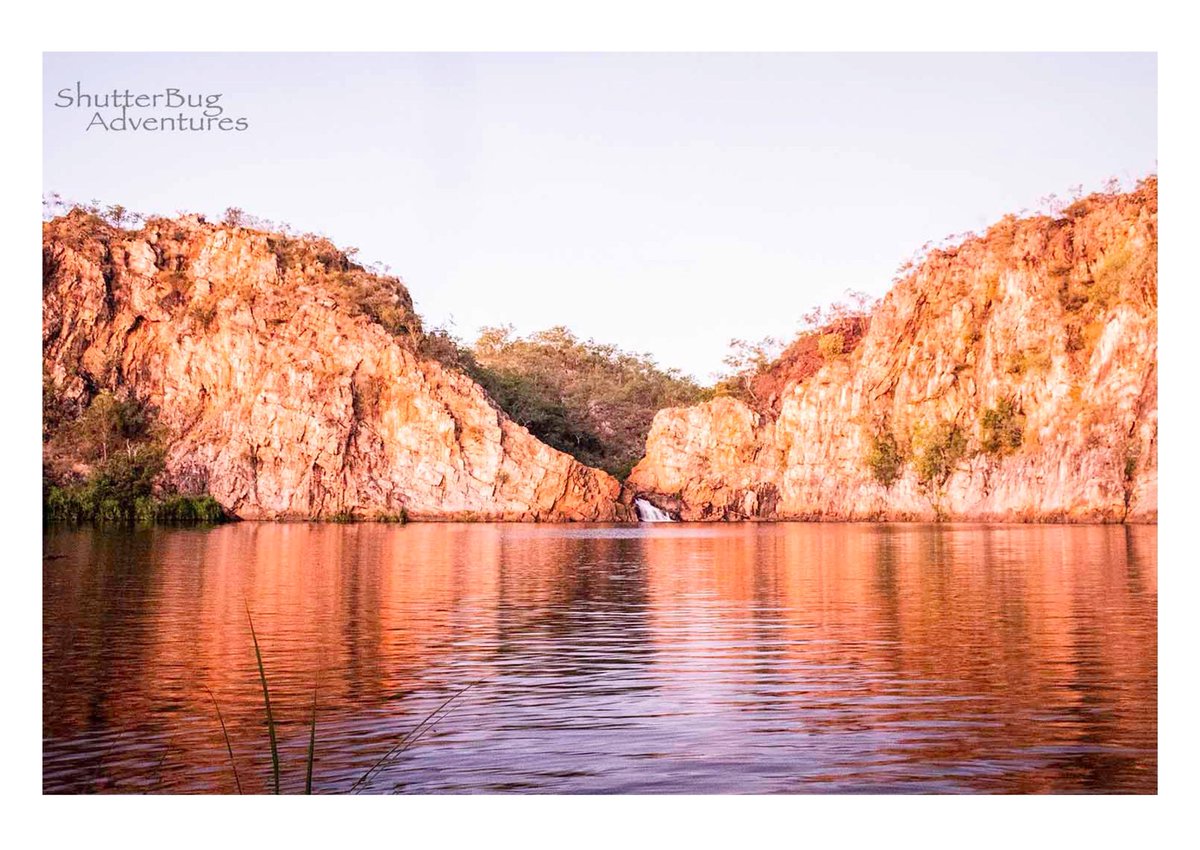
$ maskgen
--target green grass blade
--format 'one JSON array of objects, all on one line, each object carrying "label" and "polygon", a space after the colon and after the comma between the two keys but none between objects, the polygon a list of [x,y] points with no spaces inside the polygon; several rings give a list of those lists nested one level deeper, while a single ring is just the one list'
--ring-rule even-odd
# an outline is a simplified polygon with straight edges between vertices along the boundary
[{"label": "green grass blade", "polygon": [[267,679],[260,649],[250,612],[247,605],[246,611],[250,626],[263,693],[269,736],[273,770],[273,788],[276,795],[280,794],[280,766],[277,743],[276,730],[272,712]]},{"label": "green grass blade", "polygon": [[410,745],[420,738],[427,726],[430,726],[430,721],[444,709],[477,684],[479,682],[472,682],[451,696],[431,712],[415,727],[403,736],[400,741],[370,768],[348,789],[353,792],[380,770],[392,757],[404,752]]},{"label": "green grass blade", "polygon": [[307,759],[305,794],[312,795],[312,779],[315,748],[315,738],[317,719],[317,690],[314,689],[312,716],[309,745]]},{"label": "green grass blade", "polygon": [[239,775],[230,740],[221,710],[213,692],[209,689],[207,685],[202,686],[209,695],[214,705],[222,731],[234,776],[238,794],[240,795],[243,793]]}]

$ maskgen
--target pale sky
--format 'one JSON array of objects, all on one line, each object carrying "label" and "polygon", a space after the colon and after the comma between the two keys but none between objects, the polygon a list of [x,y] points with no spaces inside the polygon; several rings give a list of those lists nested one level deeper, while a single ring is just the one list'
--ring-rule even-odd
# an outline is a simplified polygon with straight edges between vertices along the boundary
[{"label": "pale sky", "polygon": [[[581,335],[644,353],[706,381],[718,370],[731,338],[790,337],[807,308],[839,298],[847,287],[883,295],[898,264],[928,240],[979,228],[1079,183],[1093,191],[1112,175],[1128,184],[1156,169],[1156,58],[1144,54],[47,54],[44,65],[44,187],[76,200],[98,199],[146,212],[198,211],[217,218],[230,205],[361,249],[360,259],[385,263],[406,281],[427,326],[446,325],[469,342],[483,325],[511,323],[522,333],[562,324]],[[57,92],[78,82],[84,91],[220,93],[226,116],[248,120],[245,132],[118,132],[87,128],[94,109],[54,107]],[[177,114],[167,109],[134,109],[132,117]]]}]

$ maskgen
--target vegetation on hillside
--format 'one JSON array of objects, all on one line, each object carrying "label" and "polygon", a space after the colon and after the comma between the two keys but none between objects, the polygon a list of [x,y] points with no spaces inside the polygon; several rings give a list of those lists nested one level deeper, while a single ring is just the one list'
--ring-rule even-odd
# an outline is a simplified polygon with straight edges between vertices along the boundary
[{"label": "vegetation on hillside", "polygon": [[165,443],[155,421],[155,409],[135,398],[104,391],[95,396],[85,410],[75,417],[44,376],[43,391],[43,512],[45,520],[72,522],[219,522],[226,518],[223,509],[211,496],[180,494],[162,486],[159,479],[165,464]]},{"label": "vegetation on hillside", "polygon": [[875,303],[867,294],[850,292],[848,301],[814,309],[802,317],[803,328],[789,344],[770,338],[757,343],[734,340],[725,362],[729,371],[711,387],[704,387],[677,370],[660,368],[649,355],[628,353],[613,345],[581,340],[563,326],[520,337],[511,326],[484,328],[475,342],[466,347],[443,329],[420,331],[418,347],[422,354],[465,372],[480,384],[505,413],[545,443],[623,479],[642,456],[653,417],[662,408],[694,404],[717,395],[734,396],[771,415],[778,413],[779,398],[786,384],[808,377],[829,361],[848,355],[865,335]]},{"label": "vegetation on hillside", "polygon": [[510,326],[485,328],[463,357],[469,372],[513,420],[528,428],[539,439],[589,465],[601,468],[623,479],[641,457],[652,418],[662,408],[695,403],[705,397],[705,390],[676,370],[660,368],[648,355],[625,352],[615,346],[579,339],[564,327],[556,327],[520,338]]},{"label": "vegetation on hillside", "polygon": [[724,360],[728,372],[715,383],[714,394],[737,397],[764,414],[778,415],[783,391],[788,384],[806,379],[826,364],[851,353],[866,334],[877,300],[863,292],[847,291],[846,300],[814,308],[802,316],[801,329],[788,344],[772,336],[757,342],[735,339],[730,342],[730,352]]}]

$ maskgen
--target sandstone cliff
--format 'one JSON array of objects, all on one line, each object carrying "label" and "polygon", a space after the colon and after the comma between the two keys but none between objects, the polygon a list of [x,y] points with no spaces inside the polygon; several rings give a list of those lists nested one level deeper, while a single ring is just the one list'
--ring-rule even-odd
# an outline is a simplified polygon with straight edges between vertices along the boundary
[{"label": "sandstone cliff", "polygon": [[852,351],[782,390],[776,416],[731,398],[661,411],[653,422],[645,457],[628,478],[626,498],[642,496],[686,519],[953,519],[1087,521],[1154,521],[1157,516],[1157,272],[1157,180],[1151,178],[1127,195],[1092,195],[1053,217],[1005,220],[954,249],[935,252],[888,294],[871,318],[868,333]]},{"label": "sandstone cliff", "polygon": [[79,210],[44,226],[43,343],[45,378],[58,397],[78,411],[103,389],[133,395],[156,408],[168,449],[164,484],[183,493],[209,492],[229,511],[242,518],[407,516],[432,519],[609,520],[628,518],[630,510],[617,502],[619,482],[538,441],[507,418],[469,377],[420,355],[412,341],[420,331],[408,293],[398,280],[368,273],[324,240],[290,238],[241,227],[212,225],[194,217],[149,220],[138,232],[112,227]]}]

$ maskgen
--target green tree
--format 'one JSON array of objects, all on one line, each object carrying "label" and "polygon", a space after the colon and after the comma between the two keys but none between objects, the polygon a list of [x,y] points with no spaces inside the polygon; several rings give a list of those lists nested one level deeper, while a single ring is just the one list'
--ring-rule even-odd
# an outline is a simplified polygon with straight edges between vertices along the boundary
[{"label": "green tree", "polygon": [[623,479],[642,454],[652,418],[661,408],[694,403],[704,397],[704,390],[676,370],[660,368],[649,355],[626,352],[613,345],[581,340],[565,327],[555,327],[523,337],[517,336],[511,326],[483,328],[467,356],[459,358],[465,368],[513,420],[525,426],[539,439],[589,465],[599,467]]},{"label": "green tree", "polygon": [[890,487],[902,474],[906,458],[895,437],[890,431],[872,436],[871,445],[866,458],[866,463],[876,481],[886,487]]},{"label": "green tree", "polygon": [[939,491],[944,487],[962,459],[966,456],[967,443],[965,434],[957,424],[944,422],[922,435],[915,443],[915,469],[919,482],[929,489]]}]

